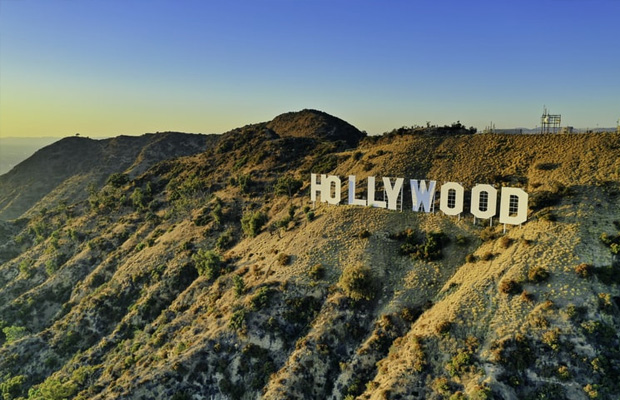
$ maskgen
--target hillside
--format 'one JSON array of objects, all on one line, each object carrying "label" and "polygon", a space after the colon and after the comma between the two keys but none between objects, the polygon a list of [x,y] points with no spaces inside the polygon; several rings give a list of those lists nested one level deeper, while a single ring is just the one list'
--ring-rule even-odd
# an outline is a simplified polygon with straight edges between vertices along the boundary
[{"label": "hillside", "polygon": [[0,137],[0,176],[11,170],[12,168],[32,155],[41,148],[59,140],[61,138],[55,137],[31,137],[27,138],[9,137]]},{"label": "hillside", "polygon": [[[367,138],[355,131],[332,137],[324,133],[338,131],[323,114],[305,111],[229,131],[200,153],[161,162],[121,179],[113,179],[83,200],[46,207],[47,212],[30,212],[25,219],[2,222],[0,263],[0,391],[5,398],[148,399],[604,399],[620,397],[620,313],[619,266],[611,263],[620,243],[620,134],[544,135],[485,135],[390,134]],[[468,191],[476,182],[524,188],[530,195],[529,221],[521,226],[489,226],[466,213],[461,217],[310,202],[310,172],[357,177],[362,186],[368,176],[461,182]]]},{"label": "hillside", "polygon": [[75,136],[62,139],[39,150],[33,155],[0,177],[0,219],[7,220],[17,218],[41,201],[44,207],[55,206],[61,202],[71,202],[85,199],[87,184],[92,182],[98,188],[104,183],[105,179],[113,173],[126,173],[133,177],[141,174],[151,166],[163,160],[194,154],[200,152],[213,143],[217,136],[198,135],[170,132],[159,134],[148,134],[137,137],[121,136],[115,138],[98,140]]}]

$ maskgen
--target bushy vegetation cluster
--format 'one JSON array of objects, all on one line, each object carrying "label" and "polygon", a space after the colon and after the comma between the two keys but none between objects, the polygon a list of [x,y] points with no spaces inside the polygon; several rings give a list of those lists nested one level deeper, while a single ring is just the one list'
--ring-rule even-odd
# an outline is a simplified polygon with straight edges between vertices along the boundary
[{"label": "bushy vegetation cluster", "polygon": [[347,296],[356,301],[363,300],[372,300],[375,296],[377,288],[376,283],[371,270],[369,267],[362,265],[356,264],[346,266],[339,280],[339,284]]},{"label": "bushy vegetation cluster", "polygon": [[618,235],[609,235],[605,233],[601,234],[600,240],[609,248],[612,254],[620,255],[620,234]]},{"label": "bushy vegetation cluster", "polygon": [[262,228],[267,221],[266,215],[260,211],[249,211],[244,213],[242,217],[241,222],[242,229],[245,235],[249,237],[253,237],[257,236],[260,232]]},{"label": "bushy vegetation cluster", "polygon": [[199,275],[204,276],[208,280],[213,280],[217,278],[220,274],[222,266],[222,262],[220,256],[216,252],[212,250],[200,249],[197,253],[192,256],[193,262],[194,260],[196,270],[197,270]]},{"label": "bushy vegetation cluster", "polygon": [[411,256],[412,258],[425,261],[434,261],[442,259],[442,248],[450,242],[448,236],[441,232],[432,232],[417,234],[413,229],[408,229],[406,230],[390,236],[393,239],[403,242],[400,249],[402,254]]}]

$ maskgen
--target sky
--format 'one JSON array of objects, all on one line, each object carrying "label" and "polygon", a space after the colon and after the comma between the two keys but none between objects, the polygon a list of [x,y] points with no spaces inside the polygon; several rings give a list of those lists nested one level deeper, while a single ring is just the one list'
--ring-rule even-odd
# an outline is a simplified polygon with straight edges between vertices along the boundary
[{"label": "sky", "polygon": [[373,135],[404,126],[459,122],[482,129],[493,121],[496,127],[536,127],[544,107],[562,116],[562,124],[579,128],[614,127],[620,115],[620,0],[497,0],[489,1],[419,0],[240,0],[218,1],[169,0],[0,0],[0,136],[36,137],[73,135],[96,136],[137,135],[161,130],[219,134],[246,124],[271,120],[281,113],[309,108],[328,112]]}]

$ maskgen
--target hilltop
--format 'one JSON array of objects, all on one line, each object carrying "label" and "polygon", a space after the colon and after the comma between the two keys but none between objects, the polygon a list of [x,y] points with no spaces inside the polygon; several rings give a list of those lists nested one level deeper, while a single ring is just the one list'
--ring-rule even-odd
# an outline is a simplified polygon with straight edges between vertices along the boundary
[{"label": "hilltop", "polygon": [[[50,204],[43,198],[21,219],[1,222],[0,281],[0,391],[9,398],[144,399],[280,399],[284,398],[327,399],[569,399],[614,398],[620,395],[619,308],[618,267],[611,259],[620,244],[620,134],[538,135],[503,135],[399,131],[373,138],[324,113],[306,110],[225,132],[198,153],[151,163],[142,169],[126,167],[94,182],[101,187],[66,203]],[[531,197],[527,224],[512,227],[474,221],[466,212],[461,218],[407,211],[412,199],[405,199],[404,212],[309,202],[310,172],[357,177],[362,184],[369,175],[459,182],[468,188],[479,182],[523,188]]]}]

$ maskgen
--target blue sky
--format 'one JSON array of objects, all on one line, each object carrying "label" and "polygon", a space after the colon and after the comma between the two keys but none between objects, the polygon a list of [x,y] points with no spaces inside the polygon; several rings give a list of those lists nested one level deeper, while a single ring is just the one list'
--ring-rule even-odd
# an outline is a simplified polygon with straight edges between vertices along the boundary
[{"label": "blue sky", "polygon": [[0,0],[0,136],[62,136],[78,133],[97,137],[171,130],[217,134],[249,123],[266,121],[283,112],[312,107],[333,114],[374,135],[403,125],[446,124],[457,121],[483,129],[492,120],[497,127],[536,127],[544,104],[554,113],[562,114],[563,124],[578,127],[613,127],[620,115],[620,0],[459,1],[247,0],[218,1],[156,0]]}]

